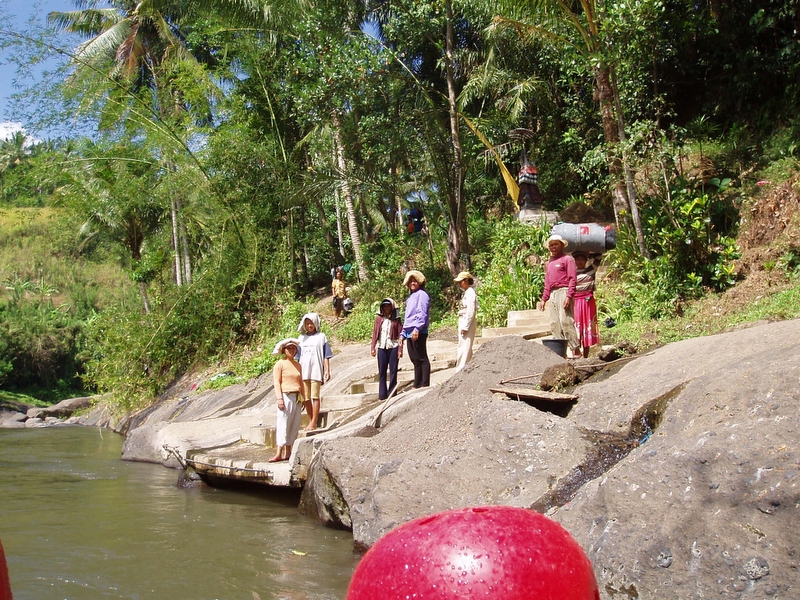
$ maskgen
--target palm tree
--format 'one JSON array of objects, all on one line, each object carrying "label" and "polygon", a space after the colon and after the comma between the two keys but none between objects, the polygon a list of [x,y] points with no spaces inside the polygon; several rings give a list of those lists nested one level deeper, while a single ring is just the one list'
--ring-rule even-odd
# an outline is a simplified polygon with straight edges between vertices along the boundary
[{"label": "palm tree", "polygon": [[[274,16],[263,0],[216,0],[194,3],[178,3],[168,0],[111,0],[109,8],[97,8],[98,0],[75,0],[77,11],[49,13],[49,21],[61,29],[89,38],[77,47],[73,55],[77,75],[104,79],[115,83],[117,90],[123,90],[133,105],[131,112],[163,132],[166,127],[169,138],[177,135],[165,124],[166,120],[187,108],[180,91],[170,76],[170,67],[182,61],[197,62],[186,42],[186,36],[181,27],[189,18],[203,11],[207,13],[215,12],[230,22],[269,23]],[[185,221],[182,214],[181,198],[172,196],[171,203],[176,284],[189,283],[191,272]],[[149,92],[148,114],[140,115],[134,99],[143,91]]]},{"label": "palm tree", "polygon": [[[495,17],[495,25],[514,28],[522,37],[539,37],[549,42],[570,46],[590,64],[594,74],[604,138],[611,151],[608,166],[612,179],[612,198],[615,215],[618,225],[630,214],[641,252],[645,257],[649,255],[645,242],[631,172],[617,152],[621,141],[625,142],[625,129],[619,96],[615,84],[613,67],[604,56],[603,49],[606,41],[602,24],[602,0],[525,0],[521,2],[514,0],[501,0],[500,5],[501,14]],[[578,35],[579,41],[575,41],[560,32],[570,30]]]},{"label": "palm tree", "polygon": [[[101,236],[122,246],[131,260],[131,267],[134,273],[141,262],[145,244],[160,228],[165,210],[153,198],[153,192],[159,184],[158,165],[146,155],[132,148],[119,148],[112,151],[98,153],[94,161],[80,162],[72,166],[70,182],[58,189],[57,194],[75,206],[86,217],[79,234],[82,239],[81,247],[97,236]],[[150,314],[150,306],[145,278],[134,276],[137,281],[145,312]]]},{"label": "palm tree", "polygon": [[348,223],[348,228],[351,238],[354,256],[361,281],[367,280],[367,273],[361,251],[361,240],[357,222],[354,204],[348,176],[348,170],[344,152],[344,147],[342,137],[342,123],[338,112],[334,110],[332,114],[332,121],[336,162],[341,178],[341,189],[345,204]]},{"label": "palm tree", "polygon": [[4,188],[5,176],[6,172],[17,167],[30,156],[28,137],[22,131],[16,131],[0,143],[0,197],[2,197]]}]

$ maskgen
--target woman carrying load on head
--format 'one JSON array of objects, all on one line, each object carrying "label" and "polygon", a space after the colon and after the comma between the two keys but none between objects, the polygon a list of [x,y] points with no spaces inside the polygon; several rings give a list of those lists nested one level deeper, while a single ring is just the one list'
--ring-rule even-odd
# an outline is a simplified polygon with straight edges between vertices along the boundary
[{"label": "woman carrying load on head", "polygon": [[321,385],[330,380],[330,359],[333,355],[329,344],[326,335],[320,331],[320,319],[318,313],[308,313],[301,318],[298,331],[302,333],[298,336],[300,355],[300,365],[302,369],[304,406],[309,417],[309,423],[305,431],[310,431],[316,429],[321,405]]},{"label": "woman carrying load on head", "polygon": [[553,338],[566,340],[574,358],[580,355],[580,344],[573,316],[573,298],[575,294],[576,282],[576,268],[574,259],[569,255],[564,253],[564,249],[569,243],[558,234],[552,234],[544,244],[551,255],[545,267],[545,277],[543,298],[539,305],[540,310],[544,311],[549,303],[549,318]]},{"label": "woman carrying load on head", "polygon": [[430,383],[430,363],[427,353],[427,341],[429,324],[430,298],[425,289],[426,278],[419,270],[409,270],[405,276],[403,284],[411,292],[406,301],[405,314],[401,339],[401,348],[404,341],[408,346],[408,356],[414,366],[414,379],[413,388],[429,387]]},{"label": "woman carrying load on head", "polygon": [[277,399],[276,438],[276,454],[267,462],[277,462],[289,459],[298,433],[302,409],[299,403],[301,399],[302,379],[301,367],[296,358],[299,346],[298,339],[284,339],[277,343],[273,351],[273,355],[282,355],[273,368],[273,378],[274,388]]},{"label": "woman carrying load on head", "polygon": [[[400,337],[402,326],[394,300],[386,297],[381,303],[376,314],[371,344],[371,355],[378,359],[379,397],[380,401],[388,398],[389,394],[397,385],[398,358],[402,357],[402,346],[400,342]],[[389,379],[387,383],[387,370]]]},{"label": "woman carrying load on head", "polygon": [[478,304],[477,295],[473,286],[475,278],[468,272],[464,271],[458,274],[454,280],[463,292],[458,315],[458,336],[456,372],[460,372],[472,357],[472,349],[477,326],[477,314]]},{"label": "woman carrying load on head", "polygon": [[[581,251],[575,251],[572,255],[576,265],[576,290],[574,298],[574,319],[584,358],[588,358],[590,347],[599,343],[597,312],[596,302],[594,297],[596,274],[597,268],[600,264],[600,258]],[[592,263],[588,265],[588,259],[592,257]]]}]

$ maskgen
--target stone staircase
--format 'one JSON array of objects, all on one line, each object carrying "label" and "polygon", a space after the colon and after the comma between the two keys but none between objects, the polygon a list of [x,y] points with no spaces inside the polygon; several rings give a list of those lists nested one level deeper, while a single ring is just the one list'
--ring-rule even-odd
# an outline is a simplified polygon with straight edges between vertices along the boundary
[{"label": "stone staircase", "polygon": [[[377,400],[379,390],[378,375],[375,375],[352,383],[350,387],[351,395],[362,395],[366,397],[374,396]],[[413,382],[413,369],[404,364],[398,371],[398,391],[402,390]],[[456,363],[455,359],[431,360],[431,368],[432,384],[434,374],[443,371],[454,368]]]},{"label": "stone staircase", "polygon": [[[377,373],[351,382],[348,394],[323,395],[317,429],[309,432],[303,430],[308,423],[308,416],[303,413],[298,437],[314,436],[329,431],[343,421],[348,421],[374,408],[380,401],[378,397],[379,386]],[[243,441],[269,447],[275,447],[275,426],[248,427],[241,435]],[[455,369],[455,359],[438,359],[434,356],[431,362],[431,385],[435,385],[448,379]],[[413,383],[413,366],[404,356],[398,370],[398,394]]]},{"label": "stone staircase", "polygon": [[[279,487],[302,487],[305,477],[305,469],[294,470],[295,461],[276,463],[265,462],[275,445],[275,429],[274,422],[242,429],[240,441],[228,447],[200,450],[187,454],[199,472],[201,468],[206,469],[206,476],[249,481]],[[311,432],[303,431],[309,420],[304,412],[301,421],[300,437],[316,436],[330,431],[351,422],[379,406],[377,373],[350,381],[345,393],[326,395],[323,387],[322,405],[317,429]],[[509,311],[506,327],[482,329],[480,336],[475,338],[475,347],[492,338],[507,335],[516,335],[539,342],[550,333],[549,320],[546,313],[537,310]],[[455,372],[455,346],[454,342],[430,341],[428,348],[431,361],[431,386],[446,382]],[[413,366],[406,354],[400,361],[398,373],[398,393],[403,393],[413,383]]]}]

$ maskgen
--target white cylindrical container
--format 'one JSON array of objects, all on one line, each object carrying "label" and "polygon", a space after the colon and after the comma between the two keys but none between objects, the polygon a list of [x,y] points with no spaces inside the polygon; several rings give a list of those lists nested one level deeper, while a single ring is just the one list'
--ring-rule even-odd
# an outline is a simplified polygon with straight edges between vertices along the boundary
[{"label": "white cylindrical container", "polygon": [[588,253],[601,254],[616,247],[616,231],[611,227],[607,228],[597,223],[584,223],[580,224],[566,223],[560,223],[552,227],[551,233],[559,235],[568,242],[565,252],[571,253],[579,250]]}]

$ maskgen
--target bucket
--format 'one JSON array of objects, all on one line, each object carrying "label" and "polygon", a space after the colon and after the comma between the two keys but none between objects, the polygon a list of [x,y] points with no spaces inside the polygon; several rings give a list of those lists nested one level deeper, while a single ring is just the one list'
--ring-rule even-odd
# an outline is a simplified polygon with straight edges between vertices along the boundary
[{"label": "bucket", "polygon": [[570,253],[580,250],[587,253],[602,254],[609,250],[614,249],[616,245],[616,231],[612,228],[606,228],[596,223],[575,224],[571,223],[560,223],[552,227],[551,233],[559,235],[569,243],[565,252]]},{"label": "bucket", "polygon": [[567,348],[567,339],[562,339],[552,338],[550,339],[543,339],[542,341],[543,345],[563,358],[566,358]]}]

